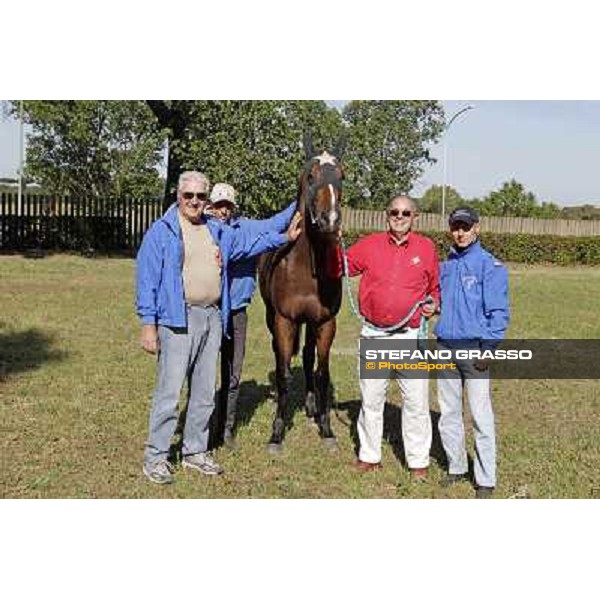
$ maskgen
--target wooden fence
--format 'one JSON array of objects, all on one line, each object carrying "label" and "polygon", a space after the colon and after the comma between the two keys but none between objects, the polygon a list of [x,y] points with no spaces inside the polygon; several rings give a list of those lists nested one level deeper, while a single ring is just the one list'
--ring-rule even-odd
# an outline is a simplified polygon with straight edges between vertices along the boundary
[{"label": "wooden fence", "polygon": [[[481,228],[482,232],[501,233],[549,234],[563,236],[593,236],[600,235],[600,220],[595,221],[527,218],[517,217],[481,217]],[[362,210],[345,208],[343,212],[344,230],[370,231],[386,229],[386,219],[384,211]],[[442,219],[440,215],[424,213],[419,216],[415,223],[418,230],[425,231],[445,231],[448,227],[447,218]]]},{"label": "wooden fence", "polygon": [[[17,194],[1,193],[0,198],[0,251],[55,250],[67,250],[98,252],[135,252],[139,245],[146,230],[162,213],[161,199],[123,199],[117,200],[60,198],[28,194],[23,196],[22,205],[19,210]],[[562,236],[600,236],[600,221],[561,220],[506,217],[481,217],[481,230],[498,233],[552,234]],[[346,208],[343,212],[344,229],[363,231],[382,230],[387,226],[384,211],[359,210]],[[447,220],[435,214],[421,214],[417,222],[417,228],[423,231],[442,231],[447,229]]]},{"label": "wooden fence", "polygon": [[17,194],[1,193],[0,198],[0,250],[6,251],[49,250],[69,250],[97,252],[134,252],[139,246],[145,231],[162,213],[161,201],[157,199],[122,199],[118,200],[94,199],[74,199],[67,197],[51,197],[27,194],[22,197],[22,205],[19,209]]}]

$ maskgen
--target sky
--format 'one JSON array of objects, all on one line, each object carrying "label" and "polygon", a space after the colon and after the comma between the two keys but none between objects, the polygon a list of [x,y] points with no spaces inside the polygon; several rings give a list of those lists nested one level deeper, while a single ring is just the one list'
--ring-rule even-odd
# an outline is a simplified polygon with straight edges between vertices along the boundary
[{"label": "sky", "polygon": [[[527,191],[533,192],[538,201],[552,201],[560,205],[592,203],[600,204],[600,185],[596,173],[600,149],[600,101],[529,101],[460,100],[443,102],[448,121],[462,107],[473,105],[473,109],[459,116],[445,134],[447,149],[447,184],[455,188],[463,198],[483,197],[512,178],[523,184]],[[0,177],[14,177],[18,166],[19,144],[19,128],[17,122],[0,117]],[[432,149],[432,154],[438,161],[426,170],[411,192],[418,197],[431,185],[443,183],[443,137]]]}]

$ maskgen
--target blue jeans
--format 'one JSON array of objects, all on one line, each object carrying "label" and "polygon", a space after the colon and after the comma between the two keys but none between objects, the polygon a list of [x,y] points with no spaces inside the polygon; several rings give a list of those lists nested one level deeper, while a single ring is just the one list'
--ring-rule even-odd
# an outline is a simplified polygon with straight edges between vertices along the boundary
[{"label": "blue jeans", "polygon": [[209,422],[215,406],[214,402],[218,354],[222,335],[221,316],[218,307],[202,307],[192,306],[187,308],[188,328],[158,327],[160,346],[158,358],[158,368],[157,383],[154,393],[149,425],[149,433],[145,448],[144,463],[151,464],[167,458],[172,438],[177,426],[178,418],[178,404],[183,383],[188,379],[188,404],[183,433],[182,456],[198,454],[207,450],[209,433]]}]

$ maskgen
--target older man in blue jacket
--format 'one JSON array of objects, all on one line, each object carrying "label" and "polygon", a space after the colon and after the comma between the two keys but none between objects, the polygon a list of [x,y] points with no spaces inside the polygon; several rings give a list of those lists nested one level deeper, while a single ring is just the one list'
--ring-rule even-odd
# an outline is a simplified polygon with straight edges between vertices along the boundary
[{"label": "older man in blue jacket", "polygon": [[[509,322],[508,273],[504,265],[481,246],[478,239],[480,230],[478,213],[469,207],[454,210],[449,217],[450,232],[454,242],[447,260],[442,264],[440,272],[441,302],[441,315],[435,329],[439,349],[469,348],[487,350],[495,348],[503,338]],[[438,371],[438,399],[440,410],[439,431],[450,469],[444,484],[450,485],[466,478],[468,469],[462,403],[463,389],[466,393],[474,423],[475,454],[474,469],[477,498],[491,497],[496,485],[496,459],[495,422],[491,399],[488,361],[453,360],[458,369]]]},{"label": "older man in blue jacket", "polygon": [[209,180],[201,173],[191,171],[181,174],[178,185],[177,201],[146,233],[137,258],[137,311],[142,321],[141,345],[146,351],[158,355],[158,376],[151,409],[148,439],[145,446],[143,472],[150,481],[160,484],[172,483],[174,470],[168,460],[169,447],[177,424],[177,407],[184,380],[188,378],[188,403],[182,442],[182,466],[209,475],[220,475],[223,471],[208,450],[209,422],[213,411],[217,360],[222,332],[227,336],[231,305],[230,298],[229,265],[235,261],[260,254],[297,238],[300,232],[298,215],[292,218],[296,206],[291,205],[280,216],[280,220],[291,222],[286,234],[279,232],[277,224],[251,221],[237,230],[203,214],[208,204]]}]

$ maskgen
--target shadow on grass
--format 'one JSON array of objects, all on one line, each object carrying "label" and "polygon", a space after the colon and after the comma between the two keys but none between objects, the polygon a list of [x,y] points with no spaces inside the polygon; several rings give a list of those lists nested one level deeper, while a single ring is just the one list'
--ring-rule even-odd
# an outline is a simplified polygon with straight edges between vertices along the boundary
[{"label": "shadow on grass", "polygon": [[[304,412],[305,408],[306,392],[305,378],[303,367],[296,366],[291,369],[292,376],[288,394],[288,404],[284,418],[286,435],[294,426],[294,418],[297,412]],[[276,389],[276,374],[274,370],[269,373],[269,380],[271,385],[269,389],[272,390],[275,406],[277,402],[276,399],[277,394]],[[331,378],[329,393],[335,400],[335,384]],[[334,413],[332,409],[331,413],[332,425],[335,435],[335,428]],[[332,408],[336,405],[332,402]]]},{"label": "shadow on grass", "polygon": [[[391,445],[394,455],[403,467],[407,467],[402,436],[402,413],[401,406],[386,402],[384,410],[384,424],[383,439]],[[336,404],[336,415],[345,425],[350,424],[350,435],[354,443],[354,450],[358,457],[359,441],[357,429],[357,422],[361,405],[361,400],[352,400]],[[429,410],[432,423],[432,442],[430,456],[442,469],[446,469],[447,461],[439,433],[438,424],[440,415],[438,411]],[[345,413],[345,418],[339,413]]]},{"label": "shadow on grass", "polygon": [[47,362],[62,360],[67,356],[66,352],[51,348],[54,342],[54,336],[36,328],[31,328],[26,330],[6,332],[4,323],[0,323],[0,383],[5,382],[9,377],[26,371],[35,369]]},{"label": "shadow on grass", "polygon": [[[277,406],[277,397],[276,374],[273,369],[268,375],[269,385],[258,384],[255,380],[243,381],[240,386],[240,392],[237,411],[237,428],[247,426],[251,421],[258,407],[269,399],[273,402],[273,420]],[[305,381],[303,367],[296,366],[291,368],[291,379],[288,394],[288,402],[284,419],[286,435],[294,426],[295,415],[299,412],[304,412],[305,402]],[[334,385],[331,381],[331,393],[335,394]],[[222,440],[216,440],[214,447],[218,447]],[[219,415],[214,418],[218,419]]]},{"label": "shadow on grass", "polygon": [[[236,420],[236,429],[248,426],[259,406],[269,399],[273,400],[273,411],[276,411],[276,390],[275,371],[270,371],[269,376],[269,385],[259,384],[254,380],[242,381],[238,400]],[[285,416],[285,427],[286,435],[294,426],[294,418],[297,412],[304,412],[305,398],[305,384],[303,368],[298,366],[291,369],[292,376],[288,396],[288,404]],[[219,390],[215,394],[215,410],[211,418],[209,442],[208,447],[213,450],[223,445],[222,435],[225,404],[219,400]],[[169,460],[176,463],[181,461],[182,435],[185,425],[187,402],[180,411],[174,441],[169,452]],[[334,382],[331,382],[331,393],[335,394]],[[332,425],[335,426],[335,418],[332,413]]]},{"label": "shadow on grass", "polygon": [[[258,407],[271,396],[271,386],[259,384],[254,380],[241,382],[238,400],[236,419],[236,429],[246,426],[250,423]],[[220,390],[216,390],[215,395],[215,408],[210,420],[208,449],[216,449],[223,445],[222,435],[225,421],[225,405],[219,398]],[[174,440],[169,449],[169,459],[173,464],[180,463],[182,455],[182,439],[187,411],[187,401],[180,409]]]}]

